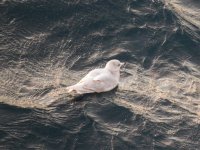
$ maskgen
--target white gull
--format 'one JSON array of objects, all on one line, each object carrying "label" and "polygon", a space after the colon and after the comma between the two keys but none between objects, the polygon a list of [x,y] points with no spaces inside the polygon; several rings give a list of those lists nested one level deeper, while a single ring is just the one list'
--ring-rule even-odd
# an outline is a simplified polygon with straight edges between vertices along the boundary
[{"label": "white gull", "polygon": [[120,74],[120,67],[125,63],[122,63],[118,60],[115,59],[113,60],[108,61],[105,67],[106,68],[103,68],[95,69],[91,71],[76,84],[71,86],[67,87],[67,92],[73,92],[73,91],[79,94],[90,93],[97,93],[109,91],[113,89],[119,84]]}]

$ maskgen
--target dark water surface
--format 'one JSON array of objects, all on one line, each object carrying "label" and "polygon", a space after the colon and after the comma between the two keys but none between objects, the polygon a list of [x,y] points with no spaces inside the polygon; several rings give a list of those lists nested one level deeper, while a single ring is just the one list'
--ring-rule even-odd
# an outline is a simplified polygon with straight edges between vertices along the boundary
[{"label": "dark water surface", "polygon": [[[163,1],[151,0],[31,0],[0,0],[0,150],[23,150],[27,149],[58,150],[131,150],[135,149],[144,150],[169,150],[173,149],[190,150],[199,149],[200,145],[200,15],[200,2],[195,0],[169,0]],[[107,61],[113,59],[118,59],[127,64],[121,72],[121,80],[118,88],[106,93],[71,96],[66,93],[66,86],[76,83],[89,71],[95,68],[104,66]]]}]

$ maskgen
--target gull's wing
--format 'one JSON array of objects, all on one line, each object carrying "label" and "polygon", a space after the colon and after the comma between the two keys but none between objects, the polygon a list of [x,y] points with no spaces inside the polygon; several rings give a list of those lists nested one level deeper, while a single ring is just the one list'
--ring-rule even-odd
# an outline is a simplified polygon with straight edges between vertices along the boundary
[{"label": "gull's wing", "polygon": [[103,72],[104,69],[95,69],[91,71],[86,75],[86,76],[81,79],[78,83],[80,83],[87,80],[87,79],[91,78],[92,79],[99,75]]},{"label": "gull's wing", "polygon": [[67,87],[67,91],[70,92],[75,91],[80,94],[87,93],[99,92],[103,92],[108,91],[116,87],[118,83],[118,82],[115,78],[111,73],[104,69],[95,69],[90,72],[76,84],[69,87]]},{"label": "gull's wing", "polygon": [[104,74],[101,74],[97,76],[92,79],[89,79],[82,83],[82,87],[85,89],[95,92],[101,92],[108,91],[114,88],[115,86],[116,88],[117,82],[113,76],[111,74],[107,73]]}]

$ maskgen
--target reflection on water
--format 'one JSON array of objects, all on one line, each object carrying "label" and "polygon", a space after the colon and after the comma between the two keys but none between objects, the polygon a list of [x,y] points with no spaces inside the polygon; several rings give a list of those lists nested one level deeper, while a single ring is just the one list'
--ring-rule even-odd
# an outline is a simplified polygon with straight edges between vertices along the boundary
[{"label": "reflection on water", "polygon": [[[0,22],[0,110],[0,149],[97,149],[198,149],[200,134],[200,107],[199,103],[200,97],[199,26],[199,2],[191,1],[189,6],[187,1],[172,0],[168,1],[113,1],[54,1],[5,1],[0,2],[1,17]],[[69,95],[66,91],[66,87],[77,82],[89,71],[95,68],[103,67],[107,61],[114,58],[127,63],[121,72],[121,80],[118,88],[106,93],[81,95]]]},{"label": "reflection on water", "polygon": [[[194,37],[195,35],[197,39],[198,37],[198,41],[200,37],[199,31],[200,27],[200,18],[198,14],[200,13],[200,9],[199,8],[200,4],[199,1],[192,1],[192,2],[188,0],[180,1],[182,0],[168,0],[170,1],[165,1],[168,7],[174,11],[176,15],[179,19],[184,28],[189,28],[185,30]],[[196,40],[195,38],[194,40]]]}]

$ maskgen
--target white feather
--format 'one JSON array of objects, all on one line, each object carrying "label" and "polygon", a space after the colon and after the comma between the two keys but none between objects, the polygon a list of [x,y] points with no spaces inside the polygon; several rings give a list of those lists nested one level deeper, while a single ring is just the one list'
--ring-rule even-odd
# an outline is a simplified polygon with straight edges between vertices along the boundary
[{"label": "white feather", "polygon": [[88,93],[92,93],[97,92],[97,93],[109,91],[116,87],[118,85],[120,76],[120,68],[122,64],[120,61],[116,60],[112,60],[107,63],[105,68],[95,69],[91,71],[83,78],[76,84],[71,86],[67,87],[67,91],[70,92],[74,91],[80,94]]}]

